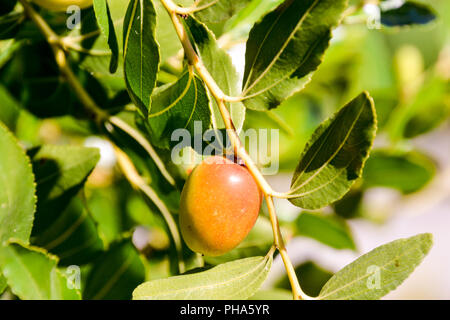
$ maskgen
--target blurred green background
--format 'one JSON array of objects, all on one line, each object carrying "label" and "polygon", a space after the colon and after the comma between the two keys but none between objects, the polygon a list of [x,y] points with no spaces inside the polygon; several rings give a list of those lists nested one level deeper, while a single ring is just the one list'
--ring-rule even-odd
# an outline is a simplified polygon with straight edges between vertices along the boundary
[{"label": "blurred green background", "polygon": [[[366,165],[363,177],[342,200],[319,212],[302,212],[287,201],[276,201],[285,238],[292,240],[288,248],[298,266],[299,278],[307,294],[315,295],[331,275],[360,254],[388,241],[420,232],[432,232],[435,237],[435,246],[429,256],[407,283],[387,298],[419,298],[450,299],[450,256],[448,252],[450,217],[450,1],[446,0],[419,1],[428,5],[437,13],[437,19],[424,25],[400,27],[373,26],[366,23],[374,9],[369,5],[360,8],[334,31],[332,42],[319,68],[306,88],[285,101],[279,108],[264,113],[247,110],[244,128],[271,128],[280,130],[279,149],[279,173],[268,178],[277,190],[286,191],[304,145],[318,124],[364,89],[374,98],[378,119],[378,131],[372,154]],[[117,169],[113,150],[105,135],[81,110],[79,102],[61,78],[49,48],[31,23],[8,24],[1,19],[0,62],[0,119],[11,129],[26,148],[47,144],[72,144],[98,147],[101,151],[101,160],[87,182],[83,197],[105,247],[114,246],[118,238],[129,235],[139,250],[147,279],[155,279],[168,276],[175,271],[169,259],[174,257],[166,225],[155,207],[133,190]],[[101,107],[133,123],[133,108],[125,91],[121,70],[111,76],[107,71],[109,61],[102,56],[85,56],[81,51],[71,46],[71,58],[76,74]],[[252,24],[281,1],[253,0],[233,18],[225,21],[207,23],[221,43],[229,52],[238,70],[242,73],[246,37]],[[271,231],[264,210],[253,232],[238,249],[223,257],[203,259],[187,250],[185,256],[189,269],[212,265],[244,256],[259,254],[271,246]],[[127,151],[147,180],[156,189],[175,215],[178,210],[179,191],[170,190],[156,174],[154,164],[124,135],[116,132],[110,139]],[[165,13],[160,10],[158,37],[161,47],[163,61],[159,84],[173,81],[180,73],[180,49]],[[277,258],[270,279],[259,297],[287,298],[288,282],[283,278],[281,264]],[[89,24],[93,12],[85,10],[82,30],[67,31],[64,25],[66,15],[43,12],[44,16],[57,31],[70,37],[86,34],[96,27]],[[83,41],[82,45],[94,50],[104,50],[105,40],[95,38]],[[123,3],[117,2],[111,13],[119,25],[124,13]],[[187,169],[171,166],[181,185]],[[65,210],[78,210],[76,202]],[[169,155],[161,151],[163,159]],[[354,6],[360,1],[349,1]]]}]

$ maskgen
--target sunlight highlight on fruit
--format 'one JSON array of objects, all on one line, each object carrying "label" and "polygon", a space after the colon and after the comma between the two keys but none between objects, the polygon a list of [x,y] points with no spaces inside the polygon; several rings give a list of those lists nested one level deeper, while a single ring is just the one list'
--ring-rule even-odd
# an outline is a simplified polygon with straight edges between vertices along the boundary
[{"label": "sunlight highlight on fruit", "polygon": [[253,178],[246,168],[221,157],[212,157],[207,159],[195,168],[189,177],[182,191],[180,210],[180,226],[183,237],[189,247],[194,251],[210,256],[222,255],[237,246],[247,235],[254,225],[258,216],[262,197],[257,185]]}]

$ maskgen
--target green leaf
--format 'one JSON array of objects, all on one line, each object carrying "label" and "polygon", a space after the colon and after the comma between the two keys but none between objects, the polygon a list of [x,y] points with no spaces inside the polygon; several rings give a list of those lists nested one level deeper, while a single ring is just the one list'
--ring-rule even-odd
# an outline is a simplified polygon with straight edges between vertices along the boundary
[{"label": "green leaf", "polygon": [[251,0],[247,6],[241,10],[234,16],[225,23],[225,32],[234,36],[242,37],[242,39],[246,39],[250,30],[256,22],[260,20],[264,15],[272,10],[282,3],[285,0],[273,0],[269,1],[263,0]]},{"label": "green leaf", "polygon": [[364,211],[363,208],[363,201],[364,191],[359,187],[352,187],[348,193],[343,197],[337,201],[332,204],[335,214],[345,219],[349,219],[358,217],[362,217]]},{"label": "green leaf", "polygon": [[[13,57],[2,69],[2,82],[7,87],[10,92],[20,103],[22,108],[26,109],[40,118],[61,116],[69,114],[81,117],[87,117],[83,106],[65,79],[61,77],[50,47],[41,41],[29,41],[23,46],[18,48]],[[103,105],[107,99],[104,88],[100,84],[92,75],[78,68],[76,64],[71,64],[75,75],[86,90],[99,105]]]},{"label": "green leaf", "polygon": [[296,221],[297,230],[299,235],[310,237],[331,247],[338,249],[350,249],[355,250],[356,248],[349,228],[345,221],[334,215],[322,215],[306,212],[302,212]]},{"label": "green leaf", "polygon": [[392,114],[389,120],[389,125],[390,135],[393,140],[398,140],[404,138],[413,138],[417,136],[428,132],[435,128],[444,121],[450,114],[450,102],[448,98],[450,95],[450,87],[448,80],[438,77],[430,77],[423,85],[413,99],[395,109]]},{"label": "green leaf", "polygon": [[[223,49],[219,48],[212,32],[208,30],[206,26],[189,16],[185,23],[195,46],[197,52],[208,71],[215,80],[217,84],[226,95],[235,96],[238,94],[238,75],[234,67],[228,54]],[[245,117],[245,106],[240,102],[235,103],[227,103],[228,111],[229,109],[234,125],[239,132],[242,128]],[[213,125],[215,129],[221,129],[225,127],[217,105],[214,99],[211,99],[213,106]]]},{"label": "green leaf", "polygon": [[236,14],[247,6],[252,0],[200,0],[197,5],[197,9],[202,7],[206,8],[195,13],[196,18],[203,22],[210,23],[219,23],[227,20],[231,18]]},{"label": "green leaf", "polygon": [[0,119],[11,131],[15,131],[16,124],[21,112],[20,106],[18,102],[14,99],[6,88],[2,85],[0,85],[0,100],[2,103],[2,108],[0,112]]},{"label": "green leaf", "polygon": [[261,256],[268,252],[273,243],[273,234],[271,224],[267,218],[260,216],[252,229],[246,238],[234,249],[223,255],[214,257],[204,256],[203,258],[205,262],[212,265],[216,265],[227,262],[250,257],[255,256]]},{"label": "green leaf", "polygon": [[177,34],[175,30],[171,19],[169,15],[164,7],[159,0],[154,3],[156,10],[157,16],[156,31],[156,35],[157,41],[160,47],[161,61],[163,63],[167,61],[170,58],[174,56],[181,50],[182,50],[182,46],[180,42]]},{"label": "green leaf", "polygon": [[[110,71],[111,62],[114,61],[113,54],[108,43],[108,34],[106,34],[100,29],[96,19],[94,10],[88,10],[82,15],[81,28],[76,28],[69,33],[68,40],[75,39],[75,43],[82,48],[70,47],[73,61],[76,59],[78,53],[79,67],[91,73],[100,82],[107,88],[115,92],[119,90],[126,90],[126,86],[123,71],[123,45],[118,46],[118,67],[113,75]],[[123,44],[123,28],[124,18],[129,0],[108,0],[108,7],[113,25],[109,28],[109,32],[115,31],[115,37],[118,43]],[[77,43],[76,39],[82,37],[83,41]],[[101,105],[105,104],[102,100]]]},{"label": "green leaf", "polygon": [[368,156],[376,132],[376,115],[372,99],[367,92],[363,92],[334,115],[320,124],[306,145],[292,180],[290,195],[293,197],[289,199],[294,205],[307,209],[317,209],[325,206],[341,198],[350,188],[354,181],[361,176],[363,166]]},{"label": "green leaf", "polygon": [[22,23],[26,20],[25,16],[23,12],[11,12],[11,13],[1,16],[0,17],[0,39],[5,39],[14,38],[20,29]]},{"label": "green leaf", "polygon": [[8,13],[13,10],[17,3],[17,0],[1,0],[1,4],[2,6],[0,8],[0,16],[4,15]]},{"label": "green leaf", "polygon": [[406,194],[418,191],[426,185],[434,176],[436,169],[433,161],[424,155],[413,151],[403,153],[401,152],[391,152],[387,150],[376,150],[367,161],[365,167],[363,175],[363,186],[367,188],[372,187],[385,187],[397,189]]},{"label": "green leaf", "polygon": [[79,198],[75,197],[64,211],[59,213],[55,220],[44,230],[37,236],[32,237],[32,244],[44,248],[59,257],[61,265],[82,265],[92,261],[103,249],[103,243],[99,236],[96,224],[90,213]]},{"label": "green leaf", "polygon": [[124,21],[124,71],[127,88],[131,98],[146,116],[150,105],[150,97],[156,83],[156,76],[158,71],[160,58],[159,49],[158,45],[155,39],[156,17],[155,9],[151,0],[131,0]]},{"label": "green leaf", "polygon": [[48,254],[44,250],[34,247],[28,247],[18,243],[11,243],[0,248],[0,267],[7,282],[13,293],[21,299],[28,300],[79,300],[81,297],[79,291],[74,288],[74,284],[57,268],[58,258]]},{"label": "green leaf", "polygon": [[[332,273],[311,261],[305,261],[301,265],[295,266],[295,272],[296,274],[302,289],[307,295],[312,296],[318,296],[322,288],[326,283],[333,275]],[[290,282],[287,275],[283,275],[280,280],[276,281],[275,287],[290,290],[291,288]]]},{"label": "green leaf", "polygon": [[211,112],[209,106],[209,101],[207,92],[202,81],[191,71],[187,71],[177,82],[163,87],[159,90],[155,91],[151,98],[152,102],[148,117],[150,133],[150,138],[153,144],[161,148],[169,148],[171,144],[171,135],[175,129],[188,129],[192,136],[197,133],[194,129],[194,121],[200,121],[204,132],[210,127],[211,119]]},{"label": "green leaf", "polygon": [[9,61],[13,58],[15,53],[24,46],[27,42],[27,40],[21,40],[9,39],[11,40],[0,41],[0,68],[1,68]]},{"label": "green leaf", "polygon": [[94,0],[93,5],[98,23],[103,33],[108,39],[108,45],[112,52],[109,69],[112,74],[117,70],[118,64],[118,60],[119,50],[118,43],[110,10],[108,4],[107,0]]},{"label": "green leaf", "polygon": [[28,158],[16,139],[0,121],[0,226],[0,245],[11,238],[16,238],[27,244],[29,239],[32,228],[36,203],[34,178],[29,159]]},{"label": "green leaf", "polygon": [[281,289],[273,288],[275,289],[265,290],[261,290],[256,293],[256,294],[249,298],[249,300],[293,300],[293,296],[291,291],[285,289]]},{"label": "green leaf", "polygon": [[[284,101],[279,108],[266,111],[254,111],[247,108],[245,128],[252,128],[258,130],[259,128],[268,129],[281,129],[280,134],[280,140],[275,139],[274,143],[279,150],[279,162],[280,170],[291,171],[298,164],[299,154],[314,131],[324,118],[323,112],[318,110],[318,106],[323,103],[303,93],[298,93]],[[269,144],[268,151],[271,148]],[[285,129],[280,128],[282,125]],[[266,147],[263,152],[266,152]]]},{"label": "green leaf", "polygon": [[85,287],[83,293],[83,298],[91,300],[99,300],[103,299],[107,300],[128,299],[132,298],[132,292],[135,287],[145,279],[145,269],[139,254],[133,245],[130,240],[125,239],[119,242],[112,244],[108,251],[99,257],[93,264],[92,268],[87,277]]},{"label": "green leaf", "polygon": [[316,70],[322,59],[324,53],[328,46],[332,28],[338,24],[340,17],[346,6],[346,0],[287,0],[263,18],[260,22],[256,23],[250,32],[246,50],[243,89],[244,104],[248,108],[256,110],[266,110],[276,107],[285,99],[300,89],[309,81],[311,73]]},{"label": "green leaf", "polygon": [[266,278],[272,263],[272,251],[266,257],[253,257],[225,263],[214,267],[206,271],[192,274],[170,277],[166,279],[153,280],[142,284],[133,291],[133,299],[138,300],[162,300],[171,299],[175,300],[190,299],[204,300],[203,299],[223,300],[246,299],[255,294]]},{"label": "green leaf", "polygon": [[7,287],[7,282],[6,280],[0,272],[0,295],[4,292]]},{"label": "green leaf", "polygon": [[124,180],[120,180],[109,186],[104,188],[96,188],[85,190],[89,194],[87,206],[92,216],[96,222],[98,232],[105,245],[108,246],[115,240],[119,238],[122,233],[127,231],[131,227],[129,223],[124,224],[124,221],[128,221],[127,213],[124,209],[127,199],[131,197],[129,190],[129,186],[128,182]]},{"label": "green leaf", "polygon": [[450,114],[450,102],[443,99],[435,104],[428,105],[429,108],[421,110],[416,114],[412,116],[406,124],[404,130],[403,134],[405,138],[413,138],[417,136],[428,132],[434,129],[439,126],[442,122],[446,120]]},{"label": "green leaf", "polygon": [[[143,149],[139,144],[126,133],[119,130],[115,130],[112,136],[113,140],[130,158],[136,166],[137,169],[163,201],[171,212],[178,212],[179,208],[180,191],[172,186],[163,176],[151,157],[150,159],[148,152]],[[131,127],[142,132],[146,132],[148,128],[148,121],[136,112],[123,112],[117,115]],[[171,154],[170,150],[160,149],[159,148],[158,153],[164,163],[170,164],[170,160]],[[159,211],[155,206],[151,205],[152,209],[159,213]]]},{"label": "green leaf", "polygon": [[390,27],[397,26],[402,26],[417,25],[426,24],[436,19],[436,15],[432,9],[427,5],[410,1],[407,1],[403,4],[397,8],[381,11],[381,23],[385,25]]},{"label": "green leaf", "polygon": [[100,157],[98,149],[67,145],[66,146],[50,145],[45,145],[39,148],[31,150],[29,153],[32,160],[33,170],[36,177],[38,202],[35,222],[33,230],[33,236],[36,236],[48,228],[58,218],[69,203],[71,198],[77,194],[84,184],[85,180],[94,168]]},{"label": "green leaf", "polygon": [[382,297],[399,286],[412,272],[421,262],[432,246],[432,234],[420,234],[409,238],[399,239],[376,248],[345,267],[334,275],[325,285],[320,292],[318,299],[332,300],[336,299],[343,300],[374,300]]}]

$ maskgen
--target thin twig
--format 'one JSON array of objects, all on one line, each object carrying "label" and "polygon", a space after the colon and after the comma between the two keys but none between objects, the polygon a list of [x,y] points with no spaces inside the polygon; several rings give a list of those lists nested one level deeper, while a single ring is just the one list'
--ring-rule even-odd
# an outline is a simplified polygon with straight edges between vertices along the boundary
[{"label": "thin twig", "polygon": [[106,56],[111,55],[111,52],[106,50],[94,49],[89,49],[82,47],[79,43],[75,42],[72,42],[68,40],[65,40],[69,38],[61,38],[61,43],[65,49],[71,49],[75,51],[91,55],[92,56]]},{"label": "thin twig", "polygon": [[84,89],[71,69],[69,65],[59,37],[50,27],[46,22],[33,8],[28,2],[27,0],[19,0],[23,7],[28,17],[35,23],[50,45],[54,54],[56,62],[62,74],[66,79],[69,85],[72,87],[80,101],[85,107],[91,113],[98,118],[95,120],[104,120],[107,118],[107,114],[97,106],[95,102]]},{"label": "thin twig", "polygon": [[166,222],[172,237],[177,252],[179,272],[184,274],[185,270],[185,266],[182,254],[182,244],[180,235],[174,218],[165,204],[156,193],[139,174],[129,157],[120,149],[116,146],[114,146],[117,161],[122,171],[127,179],[134,188],[139,190],[145,194],[155,205],[161,213]]},{"label": "thin twig", "polygon": [[290,282],[294,300],[300,300],[312,299],[303,292],[300,286],[295,270],[289,257],[287,252],[277,218],[272,196],[266,195],[265,198],[269,214],[269,217],[272,225],[274,236],[274,242],[279,251],[281,256]]},{"label": "thin twig", "polygon": [[136,130],[131,126],[121,119],[115,116],[111,116],[108,120],[112,124],[119,128],[125,132],[126,132],[138,142],[146,151],[154,161],[156,165],[159,169],[161,173],[164,177],[171,185],[175,186],[175,180],[166,169],[164,164],[150,143]]},{"label": "thin twig", "polygon": [[291,137],[294,137],[294,132],[291,127],[287,124],[285,120],[277,114],[272,111],[273,110],[267,110],[266,113],[270,119],[278,125],[285,133]]},{"label": "thin twig", "polygon": [[[84,34],[74,35],[68,35],[60,38],[62,42],[67,42],[65,41],[74,42],[82,42],[93,37],[99,36],[101,34],[101,30],[100,29],[96,29],[96,30]],[[124,17],[113,22],[113,24],[116,28],[121,23],[123,23]]]},{"label": "thin twig", "polygon": [[32,7],[27,0],[19,0],[28,16],[35,23],[50,45],[54,53],[55,59],[61,73],[65,78],[85,108],[94,118],[98,123],[102,122],[108,122],[122,129],[137,141],[147,152],[153,160],[164,177],[171,185],[175,185],[175,181],[168,172],[162,161],[147,140],[136,130],[118,118],[108,116],[110,115],[101,109],[86,91],[77,78],[70,67],[64,49],[64,44],[61,39],[50,27],[47,23]]}]

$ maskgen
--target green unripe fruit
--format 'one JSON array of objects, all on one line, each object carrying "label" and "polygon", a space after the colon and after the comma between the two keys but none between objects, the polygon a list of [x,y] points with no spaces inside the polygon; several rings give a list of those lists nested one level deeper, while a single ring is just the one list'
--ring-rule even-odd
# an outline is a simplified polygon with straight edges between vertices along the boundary
[{"label": "green unripe fruit", "polygon": [[246,168],[222,157],[215,156],[205,160],[194,169],[188,178],[182,191],[181,198],[179,219],[182,236],[191,250],[210,256],[216,256],[221,255],[235,248],[247,235],[254,225],[258,216],[262,199],[262,195],[255,181]]}]

